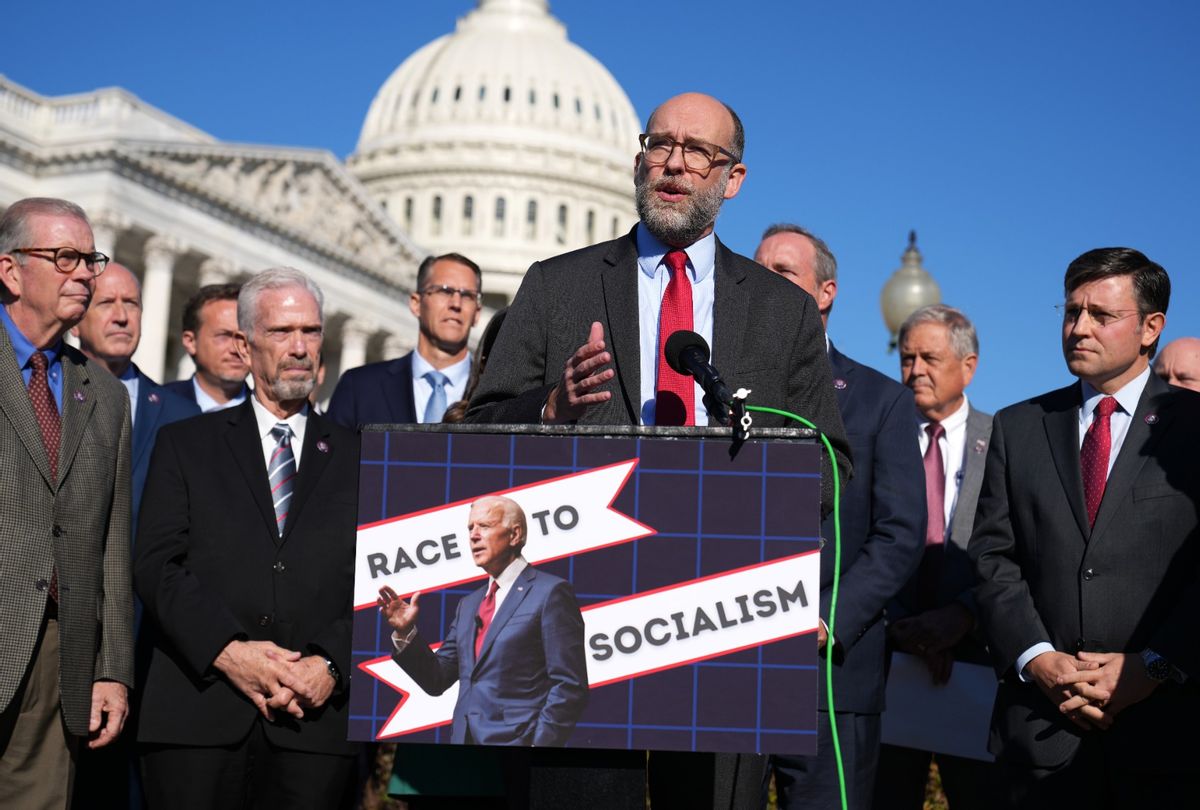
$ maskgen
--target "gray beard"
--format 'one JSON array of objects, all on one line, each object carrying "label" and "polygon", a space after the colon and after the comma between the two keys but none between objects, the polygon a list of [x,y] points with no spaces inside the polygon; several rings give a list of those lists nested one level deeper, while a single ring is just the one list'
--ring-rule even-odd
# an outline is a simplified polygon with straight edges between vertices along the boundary
[{"label": "gray beard", "polygon": [[[635,183],[635,199],[639,217],[651,233],[662,242],[673,245],[691,245],[715,222],[722,203],[730,172],[726,168],[720,181],[702,193],[689,195],[682,209],[665,204],[655,196],[656,186],[668,180],[661,177],[653,183],[648,180],[641,180]],[[674,177],[669,181],[676,185],[685,184],[691,189],[695,187],[690,178]]]},{"label": "gray beard", "polygon": [[276,380],[271,383],[270,387],[276,401],[294,401],[306,399],[315,387],[315,380],[310,378],[309,380]]}]

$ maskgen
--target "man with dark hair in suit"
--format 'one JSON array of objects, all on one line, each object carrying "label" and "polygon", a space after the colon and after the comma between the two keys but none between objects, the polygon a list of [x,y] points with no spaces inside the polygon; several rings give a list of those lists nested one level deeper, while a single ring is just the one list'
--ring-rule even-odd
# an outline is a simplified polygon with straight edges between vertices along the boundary
[{"label": "man with dark hair in suit", "polygon": [[[926,483],[927,530],[920,567],[888,607],[889,649],[921,658],[933,682],[941,685],[949,680],[955,661],[986,665],[988,653],[976,628],[975,573],[966,552],[974,520],[993,417],[971,406],[965,391],[977,369],[979,346],[976,329],[960,310],[939,303],[916,311],[899,327],[898,338],[902,382],[914,391],[917,413],[909,428],[918,438],[925,466],[921,474]],[[876,810],[921,810],[932,757],[936,758],[944,792],[954,810],[992,807],[995,801],[994,764],[964,757],[895,745],[882,746],[875,802]],[[964,718],[945,716],[929,718],[930,724],[967,722]]]},{"label": "man with dark hair in suit", "polygon": [[[125,266],[110,261],[103,274],[97,277],[92,301],[83,319],[71,330],[78,340],[83,353],[122,382],[129,394],[133,426],[132,447],[132,514],[135,527],[155,437],[161,426],[199,414],[200,410],[196,404],[167,390],[141,372],[131,359],[139,344],[141,333],[141,289],[137,277]],[[77,789],[74,800],[74,808],[129,808],[133,757],[132,742],[127,734],[114,745],[95,752],[79,752]]]},{"label": "man with dark hair in suit", "polygon": [[477,264],[460,253],[426,257],[418,269],[416,288],[410,297],[409,308],[420,324],[416,350],[394,360],[369,364],[344,371],[330,401],[328,414],[334,421],[353,429],[365,424],[439,423],[448,406],[462,399],[470,376],[471,358],[468,347],[471,329],[478,323],[481,303],[481,270]]},{"label": "man with dark hair in suit", "polygon": [[970,550],[981,580],[977,593],[981,620],[1001,682],[993,715],[991,748],[1004,767],[1009,805],[1015,808],[1078,806],[1108,808],[1192,806],[1200,792],[1200,741],[1192,731],[1200,724],[1200,647],[1196,643],[1196,621],[1200,603],[1197,450],[1200,446],[1200,394],[1171,386],[1150,372],[1150,362],[1165,324],[1171,285],[1162,267],[1129,247],[1086,251],[1069,265],[1064,280],[1062,345],[1067,367],[1078,382],[997,412]]},{"label": "man with dark hair in suit", "polygon": [[[693,425],[720,424],[692,377],[672,371],[661,355],[666,341],[676,330],[694,330],[711,344],[713,361],[731,384],[753,390],[752,403],[786,409],[809,419],[830,437],[844,482],[850,473],[848,444],[835,399],[819,314],[810,296],[750,260],[727,249],[714,235],[715,220],[723,202],[736,196],[746,176],[744,127],[732,109],[713,97],[690,92],[665,101],[651,114],[633,165],[639,223],[627,236],[533,264],[522,281],[468,414],[468,422],[618,425]],[[654,754],[651,758],[651,794],[695,808],[758,800],[762,762],[742,762],[731,756],[714,759],[685,754]],[[597,806],[638,800],[640,785],[633,779],[609,781],[613,794],[593,793]],[[832,509],[833,489],[830,464],[823,456],[822,509]],[[783,417],[754,414],[755,426],[788,426]],[[614,774],[596,770],[582,776],[593,784]],[[642,766],[632,754],[624,763],[631,771]]]},{"label": "man with dark hair in suit", "polygon": [[305,274],[290,268],[272,268],[243,284],[238,301],[238,348],[255,379],[253,396],[240,406],[164,427],[156,440],[140,521],[135,557],[135,580],[154,646],[137,723],[149,807],[230,808],[277,806],[314,809],[347,806],[356,746],[347,742],[348,688],[359,449],[356,435],[313,412],[307,401],[315,382],[323,335],[322,292]]},{"label": "man with dark hair in suit", "polygon": [[204,285],[188,300],[183,311],[181,342],[197,368],[192,378],[168,383],[164,386],[174,393],[196,403],[203,412],[235,407],[245,401],[249,391],[245,381],[248,369],[237,348],[237,300],[240,288],[238,283]]},{"label": "man with dark hair in suit", "polygon": [[[827,542],[822,554],[819,646],[825,656],[833,655],[835,696],[834,711],[843,758],[849,808],[870,809],[880,745],[880,714],[884,706],[884,608],[917,565],[925,531],[924,490],[917,440],[911,429],[914,406],[912,392],[888,377],[843,355],[829,342],[828,349],[838,404],[848,435],[857,474],[842,493],[841,514],[842,569],[833,640],[828,633],[834,565],[832,518],[823,522],[822,535]],[[780,223],[765,230],[754,259],[812,295],[825,327],[838,292],[837,261],[825,242],[800,226]],[[780,808],[839,807],[840,787],[832,740],[825,679],[825,662],[818,665],[818,753],[815,757],[771,756]]]},{"label": "man with dark hair in suit", "polygon": [[569,582],[529,566],[521,554],[528,537],[527,518],[518,503],[506,497],[486,497],[471,504],[467,528],[473,562],[488,574],[487,583],[461,600],[446,638],[435,655],[416,633],[419,593],[406,603],[387,585],[380,590],[380,608],[393,631],[394,659],[428,694],[440,695],[457,682],[459,689],[453,716],[452,742],[462,744],[564,746],[587,703],[588,688],[583,619]]},{"label": "man with dark hair in suit", "polygon": [[70,801],[76,750],[83,739],[91,749],[108,745],[120,734],[127,715],[127,691],[133,684],[133,610],[129,578],[130,401],[119,382],[61,339],[84,316],[108,257],[96,252],[88,217],[78,205],[59,199],[29,198],[14,202],[0,218],[0,444],[4,447],[4,481],[0,498],[0,601],[4,645],[0,655],[0,806],[7,808],[65,808]]}]

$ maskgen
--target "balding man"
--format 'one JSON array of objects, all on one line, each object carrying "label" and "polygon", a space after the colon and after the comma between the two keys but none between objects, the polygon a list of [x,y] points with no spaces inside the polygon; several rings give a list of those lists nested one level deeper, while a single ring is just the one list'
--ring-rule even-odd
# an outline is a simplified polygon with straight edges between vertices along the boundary
[{"label": "balding man", "polygon": [[[820,317],[810,296],[748,259],[729,251],[713,231],[721,204],[737,195],[747,174],[743,158],[745,135],[740,119],[727,104],[704,94],[686,93],[665,101],[651,114],[633,163],[636,202],[640,222],[624,237],[533,264],[525,275],[468,413],[468,422],[618,425],[719,425],[693,378],[673,371],[662,356],[669,335],[684,328],[702,335],[712,347],[712,359],[729,382],[753,390],[752,404],[772,406],[806,416],[827,434],[836,453],[843,484],[850,473],[848,444],[835,399]],[[655,753],[650,774],[652,796],[698,808],[757,800],[762,762],[749,768],[731,758]],[[630,779],[611,794],[597,796],[595,807],[644,799],[644,786]],[[823,453],[822,510],[827,514],[833,503],[831,468]],[[792,425],[782,417],[755,413],[754,425],[780,427]],[[640,758],[633,754],[622,767],[640,768]],[[561,800],[578,802],[580,791],[571,790]],[[595,785],[601,775],[591,772],[581,778]],[[674,767],[660,768],[654,762],[674,761]]]},{"label": "balding man", "polygon": [[[829,643],[825,624],[819,630],[820,648],[834,659],[835,706],[834,711],[843,758],[849,808],[870,808],[880,744],[881,714],[884,705],[885,607],[917,566],[925,534],[924,490],[921,459],[912,425],[915,406],[912,393],[899,383],[843,355],[830,342],[829,355],[839,407],[849,434],[857,474],[844,491],[841,504],[841,576],[833,643]],[[798,225],[782,224],[767,228],[754,259],[807,292],[815,300],[825,328],[838,291],[836,259],[825,242]],[[823,663],[818,669],[818,753],[816,757],[776,756],[771,758],[780,808],[833,807],[840,804],[839,776],[833,748]],[[821,622],[829,620],[834,569],[832,547],[821,554]],[[832,540],[835,529],[830,518],[822,525],[822,536]]]},{"label": "balding man", "polygon": [[1154,364],[1154,373],[1170,384],[1200,392],[1200,338],[1184,337],[1168,343],[1160,352]]},{"label": "balding man", "polygon": [[31,198],[14,202],[0,217],[0,442],[3,448],[4,480],[0,488],[0,621],[4,644],[0,659],[0,806],[7,808],[64,808],[70,797],[76,750],[84,740],[91,749],[109,744],[120,734],[127,714],[127,688],[133,684],[133,611],[129,577],[130,401],[119,382],[61,339],[84,316],[109,257],[97,252],[88,218],[78,205],[59,199]]},{"label": "balding man", "polygon": [[[386,620],[393,629],[394,660],[430,695],[440,695],[457,682],[459,689],[454,711],[451,739],[452,743],[552,747],[565,745],[588,700],[583,618],[569,582],[529,566],[521,553],[528,536],[527,519],[519,504],[506,497],[487,497],[472,503],[467,524],[472,561],[488,575],[487,582],[459,602],[453,622],[436,655],[416,632],[419,593],[406,603],[389,587],[381,588],[379,602]],[[511,621],[519,610],[520,622]]]}]

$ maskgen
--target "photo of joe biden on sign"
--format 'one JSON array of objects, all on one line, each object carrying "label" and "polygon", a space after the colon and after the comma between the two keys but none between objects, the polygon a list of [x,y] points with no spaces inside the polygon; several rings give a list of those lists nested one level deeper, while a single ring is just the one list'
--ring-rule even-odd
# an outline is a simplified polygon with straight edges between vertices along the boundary
[{"label": "photo of joe biden on sign", "polygon": [[488,574],[487,582],[460,601],[446,637],[435,654],[417,632],[419,591],[406,602],[390,587],[380,588],[379,609],[393,630],[394,660],[427,694],[440,695],[457,681],[459,687],[450,739],[454,743],[545,747],[565,745],[588,700],[589,689],[584,648],[584,623],[569,582],[531,567],[520,554],[528,536],[526,514],[516,502],[506,497],[483,497],[471,504],[468,520],[470,549],[474,563]]}]

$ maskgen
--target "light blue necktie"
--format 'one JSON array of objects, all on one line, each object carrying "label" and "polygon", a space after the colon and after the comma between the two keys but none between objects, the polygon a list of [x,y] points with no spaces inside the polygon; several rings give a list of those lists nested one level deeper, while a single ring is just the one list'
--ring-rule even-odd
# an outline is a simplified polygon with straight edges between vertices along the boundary
[{"label": "light blue necktie", "polygon": [[449,382],[448,376],[435,370],[424,373],[423,378],[432,386],[432,394],[427,402],[422,423],[437,423],[441,421],[447,408],[447,399],[445,387]]},{"label": "light blue necktie", "polygon": [[296,473],[295,458],[290,444],[291,428],[285,423],[278,423],[270,430],[277,443],[268,466],[269,480],[279,536],[283,535],[293,490],[293,484]]}]

